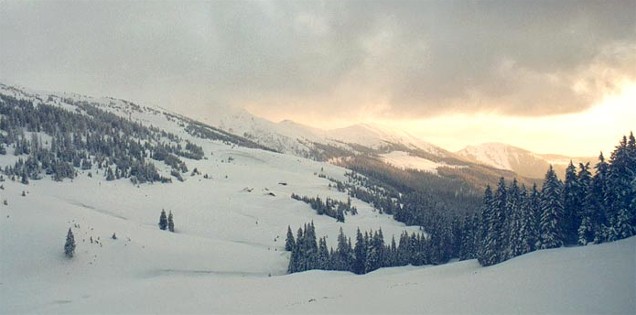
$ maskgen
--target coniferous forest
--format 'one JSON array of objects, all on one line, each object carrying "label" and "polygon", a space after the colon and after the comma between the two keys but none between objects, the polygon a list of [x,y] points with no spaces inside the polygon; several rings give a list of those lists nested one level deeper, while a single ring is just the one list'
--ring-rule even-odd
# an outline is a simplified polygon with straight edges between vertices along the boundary
[{"label": "coniferous forest", "polygon": [[[461,260],[476,259],[482,266],[489,266],[537,250],[569,246],[582,246],[614,241],[636,235],[636,141],[632,132],[628,137],[624,136],[607,161],[601,152],[598,162],[593,166],[588,163],[576,166],[570,163],[564,175],[564,179],[560,180],[552,167],[548,168],[541,189],[536,184],[529,188],[514,179],[508,184],[502,177],[495,188],[486,186],[480,211],[459,220],[431,220],[424,233],[409,235],[403,232],[398,242],[393,238],[390,244],[385,244],[382,231],[357,231],[353,241],[340,230],[336,249],[327,248],[325,237],[317,238],[313,222],[298,229],[295,237],[288,227],[286,250],[291,251],[288,272],[293,273],[312,269],[339,270],[362,274],[384,267],[411,265],[442,264],[455,257]],[[401,211],[408,211],[406,204]]]}]

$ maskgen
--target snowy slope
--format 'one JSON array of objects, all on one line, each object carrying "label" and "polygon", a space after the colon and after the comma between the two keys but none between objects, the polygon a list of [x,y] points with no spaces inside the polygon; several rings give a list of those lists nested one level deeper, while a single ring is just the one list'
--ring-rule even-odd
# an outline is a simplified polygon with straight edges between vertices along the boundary
[{"label": "snowy slope", "polygon": [[437,162],[417,156],[408,153],[403,151],[392,151],[392,152],[380,155],[380,158],[386,163],[398,168],[407,169],[411,169],[437,174],[438,168],[443,167],[448,167],[457,168],[463,166],[451,165],[447,164],[443,162]]},{"label": "snowy slope", "polygon": [[[318,236],[326,235],[329,246],[334,246],[339,228],[352,237],[358,227],[363,230],[382,228],[386,241],[403,231],[418,232],[418,228],[404,226],[386,215],[379,214],[368,204],[353,200],[360,214],[353,216],[347,215],[345,224],[317,214],[306,204],[290,199],[291,193],[346,201],[347,195],[329,188],[329,181],[318,174],[345,181],[343,168],[290,155],[240,147],[216,141],[191,137],[183,128],[184,121],[170,113],[107,98],[96,99],[68,94],[68,98],[100,103],[100,107],[140,122],[170,131],[203,147],[206,158],[197,161],[185,159],[189,167],[211,177],[186,175],[185,182],[134,186],[129,180],[103,181],[103,172],[93,167],[91,177],[84,170],[72,181],[54,182],[48,177],[25,185],[9,180],[0,183],[0,212],[0,314],[29,313],[291,313],[628,313],[635,308],[635,238],[611,244],[536,252],[489,268],[480,268],[474,260],[435,267],[406,267],[381,270],[362,276],[339,272],[309,272],[285,275],[289,254],[283,250],[287,225],[295,229],[311,220],[315,223]],[[75,110],[62,96],[12,91],[19,97],[56,103],[62,107]],[[174,212],[177,234],[159,230],[157,223],[161,209]],[[69,260],[63,256],[63,245],[68,227],[73,229],[77,243],[76,256]],[[0,166],[12,164],[17,158],[8,147],[9,154],[0,156]],[[405,154],[395,154],[387,157],[405,159]],[[287,129],[297,128],[291,123],[285,123]]]},{"label": "snowy slope", "polygon": [[[343,226],[330,218],[314,216],[305,205],[291,201],[286,197],[274,198],[263,194],[263,185],[282,195],[285,189],[330,194],[319,178],[302,174],[319,165],[303,160],[291,169],[282,167],[292,161],[273,155],[269,157],[257,155],[265,167],[253,167],[252,176],[241,175],[240,166],[259,162],[249,158],[238,158],[236,164],[221,164],[210,168],[230,175],[207,181],[195,177],[182,184],[133,186],[127,182],[103,182],[85,177],[61,184],[43,180],[27,186],[5,181],[2,196],[10,205],[0,207],[0,313],[61,313],[76,314],[99,313],[373,313],[453,313],[509,314],[564,313],[589,314],[609,313],[628,314],[636,308],[636,237],[608,244],[534,252],[492,267],[482,268],[474,260],[433,267],[406,267],[385,269],[361,276],[340,272],[313,271],[284,276],[288,254],[282,251],[284,232],[288,223],[295,226],[313,218],[320,235],[327,234],[332,243],[340,225],[351,234],[354,226],[373,227],[382,226],[385,231],[396,232],[405,228],[364,208],[359,217],[349,217]],[[159,231],[155,224],[161,207],[174,211],[178,234]],[[73,224],[78,245],[76,257],[69,261],[63,257],[62,247],[67,227]],[[252,183],[253,191],[249,194],[240,188]],[[278,180],[288,180],[289,186],[276,185]],[[328,172],[339,173],[338,169],[329,167]],[[26,197],[19,196],[22,190],[29,191]],[[108,237],[117,232],[117,241]],[[90,236],[100,243],[90,244]]]},{"label": "snowy slope", "polygon": [[563,175],[565,169],[571,160],[577,165],[578,163],[595,162],[594,158],[583,158],[569,157],[557,155],[544,155],[531,152],[520,148],[505,144],[499,143],[487,143],[475,146],[469,146],[455,153],[469,161],[486,165],[500,169],[513,171],[521,176],[532,178],[542,178],[550,165],[553,165],[559,176]]},{"label": "snowy slope", "polygon": [[281,152],[292,154],[303,157],[307,157],[312,149],[312,143],[318,143],[356,151],[349,144],[357,145],[373,149],[379,149],[391,144],[402,145],[410,149],[420,150],[441,157],[448,157],[450,153],[440,148],[419,139],[405,132],[393,130],[374,124],[359,124],[331,130],[324,130],[303,125],[290,120],[286,120],[276,123],[255,116],[243,109],[228,106],[218,108],[216,113],[208,117],[204,117],[203,121],[226,131],[240,135]]}]

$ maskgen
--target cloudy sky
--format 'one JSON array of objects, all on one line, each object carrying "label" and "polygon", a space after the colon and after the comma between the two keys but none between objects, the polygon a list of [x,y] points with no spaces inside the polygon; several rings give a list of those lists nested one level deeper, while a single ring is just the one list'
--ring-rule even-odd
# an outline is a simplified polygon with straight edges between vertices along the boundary
[{"label": "cloudy sky", "polygon": [[636,122],[636,1],[266,1],[151,2],[89,1],[77,2],[0,0],[0,81],[45,90],[77,92],[97,96],[112,96],[160,106],[197,117],[213,116],[224,105],[238,106],[274,121],[289,119],[327,129],[360,122],[373,122],[404,129],[426,140],[453,150],[468,144],[497,141],[505,142],[543,153],[551,152],[578,155],[595,155],[601,149],[608,151]]}]

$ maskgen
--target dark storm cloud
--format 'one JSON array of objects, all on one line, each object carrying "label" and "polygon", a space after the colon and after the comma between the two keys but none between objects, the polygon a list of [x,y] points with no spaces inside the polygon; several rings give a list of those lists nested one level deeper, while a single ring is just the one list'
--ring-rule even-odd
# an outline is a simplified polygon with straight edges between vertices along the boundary
[{"label": "dark storm cloud", "polygon": [[229,103],[282,112],[302,110],[327,117],[336,110],[353,115],[361,111],[391,116],[432,115],[450,111],[492,111],[521,115],[538,115],[579,111],[586,108],[615,85],[620,78],[636,79],[636,1],[468,1],[333,1],[315,2],[281,1],[147,2],[5,2],[0,7],[0,79],[48,89],[69,90],[100,95],[111,95],[156,103],[192,113],[203,110],[210,104]]}]

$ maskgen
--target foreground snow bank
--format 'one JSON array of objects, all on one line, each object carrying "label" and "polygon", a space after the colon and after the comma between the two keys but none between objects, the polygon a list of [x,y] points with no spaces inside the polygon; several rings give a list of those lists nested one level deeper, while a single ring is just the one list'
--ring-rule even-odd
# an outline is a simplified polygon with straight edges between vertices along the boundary
[{"label": "foreground snow bank", "polygon": [[[76,276],[63,275],[59,280],[59,289],[46,304],[25,306],[27,301],[6,300],[11,289],[3,286],[0,313],[26,312],[45,313],[288,313],[382,313],[481,313],[485,314],[558,313],[584,314],[631,313],[636,309],[636,260],[636,237],[614,243],[577,248],[568,248],[535,252],[492,267],[481,268],[475,260],[432,267],[406,267],[386,269],[360,276],[339,272],[313,271],[290,275],[269,277],[256,275],[207,273],[194,270],[168,271],[141,274],[120,279],[96,279],[88,286],[73,286]],[[33,288],[34,295],[39,289]]]}]

